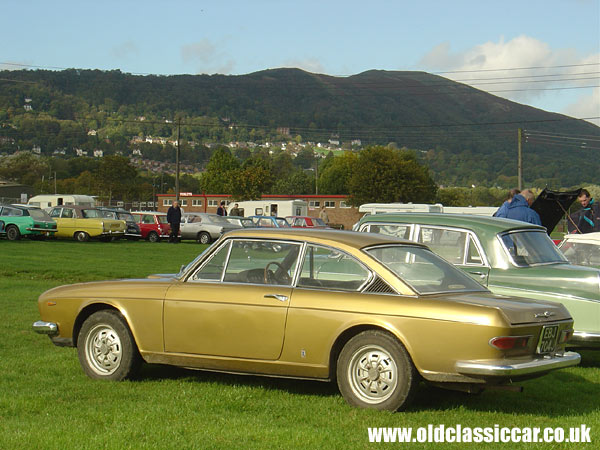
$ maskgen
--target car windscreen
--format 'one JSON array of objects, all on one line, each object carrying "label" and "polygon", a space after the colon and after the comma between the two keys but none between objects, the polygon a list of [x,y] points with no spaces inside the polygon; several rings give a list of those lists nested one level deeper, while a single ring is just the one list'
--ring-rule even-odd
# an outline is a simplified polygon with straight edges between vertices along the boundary
[{"label": "car windscreen", "polygon": [[427,248],[402,245],[390,245],[367,248],[366,252],[384,265],[419,294],[443,293],[481,291],[485,292],[488,290],[463,272],[432,252]]},{"label": "car windscreen", "polygon": [[290,226],[286,220],[282,218],[277,218],[275,219],[279,227],[288,227]]},{"label": "car windscreen", "polygon": [[118,212],[117,215],[118,219],[123,220],[129,222],[135,222],[135,219],[134,219],[132,214],[124,212]]},{"label": "car windscreen", "polygon": [[52,220],[50,216],[44,211],[40,209],[28,209],[29,213],[31,217],[35,220],[42,221],[50,221]]},{"label": "car windscreen", "polygon": [[544,231],[517,231],[503,234],[500,237],[504,247],[514,264],[520,267],[524,267],[543,264],[549,264],[564,263],[568,261]]}]

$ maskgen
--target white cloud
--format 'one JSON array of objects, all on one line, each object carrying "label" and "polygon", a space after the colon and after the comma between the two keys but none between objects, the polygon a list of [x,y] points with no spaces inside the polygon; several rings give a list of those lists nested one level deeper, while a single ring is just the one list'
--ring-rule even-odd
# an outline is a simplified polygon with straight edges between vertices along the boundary
[{"label": "white cloud", "polygon": [[[449,43],[442,43],[435,47],[421,59],[420,66],[431,71],[453,73],[439,73],[443,76],[515,101],[526,103],[534,101],[539,104],[542,99],[567,95],[571,98],[579,93],[581,88],[598,84],[598,64],[600,60],[600,54],[582,56],[572,49],[553,49],[546,43],[526,35],[522,35],[508,41],[500,38],[498,42],[487,42],[461,52],[452,52]],[[586,96],[577,102],[581,107],[570,107],[569,111],[584,111],[583,107],[594,108],[594,99]],[[571,102],[564,100],[563,105]],[[590,117],[590,114],[579,117]],[[566,110],[560,111],[569,114]]]},{"label": "white cloud", "polygon": [[597,119],[587,119],[591,122],[599,126],[600,126],[600,101],[600,88],[593,89],[591,94],[581,96],[573,103],[572,103],[565,108],[564,113],[570,116],[580,118],[590,118],[597,117]]},{"label": "white cloud", "polygon": [[204,39],[197,42],[185,45],[181,47],[181,55],[184,63],[195,65],[197,73],[211,73],[230,74],[234,67],[234,62],[225,55],[217,46],[207,39]]}]

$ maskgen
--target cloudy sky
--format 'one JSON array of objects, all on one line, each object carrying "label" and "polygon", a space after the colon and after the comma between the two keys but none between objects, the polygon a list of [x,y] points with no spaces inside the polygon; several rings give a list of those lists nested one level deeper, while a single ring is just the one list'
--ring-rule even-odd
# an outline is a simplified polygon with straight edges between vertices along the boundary
[{"label": "cloudy sky", "polygon": [[518,102],[600,123],[600,0],[505,0],[501,2],[485,0],[425,0],[421,1],[385,0],[358,1],[352,0],[254,0],[206,1],[106,0],[99,2],[80,0],[3,0],[2,5],[3,22],[0,31],[0,69],[38,68],[53,69],[70,68],[115,69],[138,74],[245,74],[270,68],[298,67],[308,71],[345,77],[372,69],[395,70],[422,70],[466,83]]}]

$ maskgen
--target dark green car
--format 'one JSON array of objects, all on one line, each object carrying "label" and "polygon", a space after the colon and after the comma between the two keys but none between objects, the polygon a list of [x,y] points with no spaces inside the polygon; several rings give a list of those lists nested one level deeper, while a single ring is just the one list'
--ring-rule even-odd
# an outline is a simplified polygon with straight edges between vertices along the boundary
[{"label": "dark green car", "polygon": [[19,240],[22,236],[37,237],[53,236],[57,229],[56,223],[45,211],[40,208],[16,205],[0,205],[0,235],[5,235],[8,240]]},{"label": "dark green car", "polygon": [[425,213],[392,213],[364,216],[355,227],[358,231],[391,235],[425,244],[436,253],[468,273],[494,293],[554,301],[565,305],[575,320],[575,332],[569,343],[573,345],[589,347],[600,347],[600,270],[571,264],[547,235],[545,228],[519,221],[489,217],[457,214]]}]

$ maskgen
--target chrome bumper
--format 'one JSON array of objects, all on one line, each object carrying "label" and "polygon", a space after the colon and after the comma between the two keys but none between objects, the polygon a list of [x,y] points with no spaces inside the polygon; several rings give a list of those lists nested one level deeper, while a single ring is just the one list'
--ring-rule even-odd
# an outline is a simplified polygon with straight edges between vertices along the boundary
[{"label": "chrome bumper", "polygon": [[29,227],[25,229],[28,231],[46,232],[49,233],[56,233],[58,229],[54,228],[48,229],[46,228],[34,227]]},{"label": "chrome bumper", "polygon": [[33,323],[33,329],[36,333],[49,335],[54,336],[58,334],[58,326],[56,323],[41,321],[37,321]]},{"label": "chrome bumper", "polygon": [[592,333],[575,331],[572,337],[567,343],[568,346],[586,347],[595,348],[600,348],[600,334],[596,333]]},{"label": "chrome bumper", "polygon": [[542,356],[529,360],[510,359],[504,360],[478,361],[458,361],[455,366],[456,371],[461,374],[475,376],[512,377],[520,376],[564,368],[579,364],[581,357],[577,352],[566,352],[562,355]]}]

